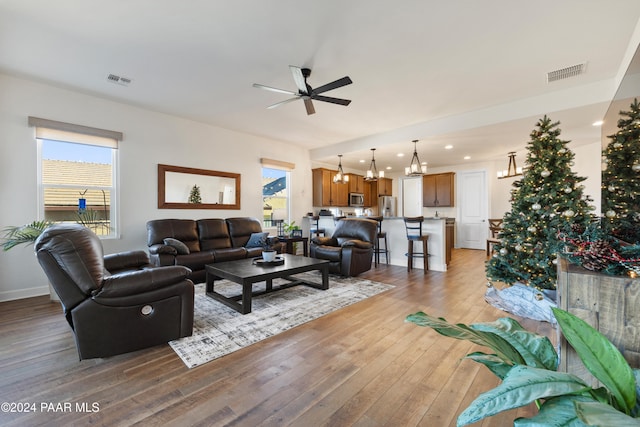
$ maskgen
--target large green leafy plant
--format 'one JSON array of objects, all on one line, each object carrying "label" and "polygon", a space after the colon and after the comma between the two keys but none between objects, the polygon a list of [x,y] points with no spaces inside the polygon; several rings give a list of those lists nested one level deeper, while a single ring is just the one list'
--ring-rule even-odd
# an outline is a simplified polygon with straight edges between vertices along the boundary
[{"label": "large green leafy plant", "polygon": [[421,312],[409,315],[406,320],[421,326],[428,326],[445,336],[468,341],[490,348],[494,353],[473,352],[466,357],[483,364],[503,381],[497,387],[478,396],[458,417],[457,426],[464,426],[504,411],[524,406],[536,401],[539,411],[533,418],[519,418],[514,421],[514,426],[640,426],[640,405],[638,401],[637,389],[640,378],[640,370],[632,369],[615,346],[603,335],[582,320],[565,311],[555,308],[553,312],[566,339],[575,350],[585,366],[604,386],[594,389],[576,375],[557,371],[558,355],[549,339],[526,330],[512,318],[501,318],[494,322],[467,325],[448,323],[444,318],[437,318]]}]

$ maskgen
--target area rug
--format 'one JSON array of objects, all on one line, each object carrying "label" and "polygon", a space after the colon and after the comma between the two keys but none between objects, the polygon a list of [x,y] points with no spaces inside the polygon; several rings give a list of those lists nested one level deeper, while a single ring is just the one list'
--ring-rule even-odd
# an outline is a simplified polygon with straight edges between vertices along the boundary
[{"label": "area rug", "polygon": [[[252,312],[244,315],[205,295],[204,283],[195,286],[194,330],[192,336],[169,342],[171,346],[188,368],[192,368],[228,354],[302,324],[390,289],[394,286],[357,278],[344,278],[330,275],[330,285],[328,290],[321,290],[302,285],[292,287],[256,297],[252,299]],[[228,296],[241,293],[240,285],[223,280],[214,282],[216,291]],[[321,275],[316,271],[295,276],[316,283],[321,283]],[[264,283],[256,283],[253,290],[264,289]],[[278,284],[278,280],[274,280],[274,286]]]}]

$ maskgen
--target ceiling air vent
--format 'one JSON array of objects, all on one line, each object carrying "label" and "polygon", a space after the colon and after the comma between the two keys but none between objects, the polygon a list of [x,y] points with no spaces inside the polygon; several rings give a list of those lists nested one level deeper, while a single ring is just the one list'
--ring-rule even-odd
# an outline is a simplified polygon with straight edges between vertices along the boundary
[{"label": "ceiling air vent", "polygon": [[584,73],[586,67],[586,63],[579,64],[549,72],[547,74],[547,83],[568,78],[577,76]]},{"label": "ceiling air vent", "polygon": [[131,79],[113,74],[109,74],[106,79],[110,82],[118,84],[125,86],[128,86],[132,81]]}]

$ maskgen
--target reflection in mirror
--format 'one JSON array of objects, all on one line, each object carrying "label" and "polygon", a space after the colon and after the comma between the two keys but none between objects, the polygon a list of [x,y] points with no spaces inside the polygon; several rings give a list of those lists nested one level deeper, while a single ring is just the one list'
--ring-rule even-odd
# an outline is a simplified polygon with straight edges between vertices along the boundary
[{"label": "reflection in mirror", "polygon": [[158,208],[163,209],[240,209],[240,174],[159,164],[158,169]]},{"label": "reflection in mirror", "polygon": [[640,191],[640,106],[637,101],[640,96],[640,48],[638,48],[606,113],[602,131],[603,162],[602,181],[602,203],[601,210],[609,233],[618,239],[633,244],[640,243],[640,202],[636,196]]},{"label": "reflection in mirror", "polygon": [[603,148],[608,144],[610,140],[609,136],[614,134],[617,130],[617,125],[620,111],[628,111],[631,104],[636,97],[640,97],[640,45],[632,59],[616,93],[605,115],[604,123],[602,129],[602,140]]}]

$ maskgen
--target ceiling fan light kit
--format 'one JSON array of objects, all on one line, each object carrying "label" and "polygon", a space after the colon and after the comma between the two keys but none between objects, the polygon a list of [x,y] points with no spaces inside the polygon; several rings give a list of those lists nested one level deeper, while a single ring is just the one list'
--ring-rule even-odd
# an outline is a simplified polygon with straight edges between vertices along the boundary
[{"label": "ceiling fan light kit", "polygon": [[497,179],[501,179],[523,175],[523,167],[517,167],[515,157],[515,152],[509,152],[508,154],[509,158],[508,169],[497,172]]},{"label": "ceiling fan light kit", "polygon": [[345,184],[349,183],[349,176],[344,173],[343,170],[341,163],[341,159],[342,155],[338,155],[339,159],[338,171],[335,176],[334,174],[333,181],[334,183]]},{"label": "ceiling fan light kit", "polygon": [[414,146],[414,150],[413,154],[412,159],[409,166],[405,168],[405,176],[421,176],[427,173],[427,165],[421,163],[418,157],[417,150],[417,144],[418,140],[413,140]]},{"label": "ceiling fan light kit", "polygon": [[303,99],[307,115],[315,114],[315,109],[312,101],[315,100],[346,106],[350,104],[352,100],[330,97],[321,95],[322,93],[348,85],[352,84],[352,80],[347,76],[314,89],[307,83],[307,79],[311,74],[311,69],[294,66],[289,66],[295,83],[298,89],[298,92],[280,89],[260,84],[254,82],[253,87],[290,95],[294,97],[266,107],[272,109],[296,100]]}]

